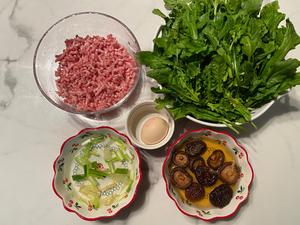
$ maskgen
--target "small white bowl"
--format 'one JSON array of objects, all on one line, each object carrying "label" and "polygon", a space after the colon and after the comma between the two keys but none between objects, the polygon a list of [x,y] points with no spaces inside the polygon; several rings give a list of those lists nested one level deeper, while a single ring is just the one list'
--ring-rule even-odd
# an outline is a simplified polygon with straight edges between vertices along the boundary
[{"label": "small white bowl", "polygon": [[[174,121],[172,117],[166,109],[158,110],[155,108],[156,104],[152,101],[145,101],[137,105],[129,112],[126,123],[126,127],[127,133],[133,143],[137,146],[144,149],[151,150],[157,149],[165,145],[171,138],[174,132],[175,126],[175,125]],[[167,134],[162,141],[158,143],[153,145],[149,145],[142,142],[139,137],[139,133],[138,130],[140,130],[141,125],[145,122],[145,118],[152,114],[161,118],[165,120],[169,126],[168,132]]]}]

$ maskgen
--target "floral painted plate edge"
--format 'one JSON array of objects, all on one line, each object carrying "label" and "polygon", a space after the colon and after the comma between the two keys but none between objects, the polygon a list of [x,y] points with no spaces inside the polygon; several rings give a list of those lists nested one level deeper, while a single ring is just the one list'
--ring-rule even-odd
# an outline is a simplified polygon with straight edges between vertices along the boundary
[{"label": "floral painted plate edge", "polygon": [[[167,151],[167,155],[163,164],[162,170],[162,174],[166,185],[166,190],[168,195],[174,202],[177,207],[183,214],[204,220],[205,221],[213,221],[213,220],[229,218],[237,213],[241,205],[247,200],[249,195],[250,189],[254,176],[253,169],[249,161],[247,152],[243,146],[233,137],[231,135],[224,132],[215,131],[207,128],[189,131],[188,131],[183,134],[175,141],[172,144]],[[201,136],[208,137],[215,140],[219,140],[219,143],[227,147],[235,155],[237,162],[241,168],[240,178],[237,189],[233,194],[233,197],[231,201],[228,205],[221,209],[217,208],[205,209],[200,209],[192,206],[189,202],[182,200],[174,189],[171,183],[169,182],[170,180],[168,169],[168,165],[170,158],[173,147],[193,134],[196,134],[201,137]]]},{"label": "floral painted plate edge", "polygon": [[[133,203],[137,196],[138,189],[141,182],[142,175],[141,164],[141,157],[139,152],[137,148],[133,145],[128,137],[124,134],[119,132],[113,128],[108,126],[100,126],[102,127],[91,128],[87,128],[82,130],[75,135],[65,140],[61,147],[60,152],[53,164],[54,176],[53,175],[52,186],[53,190],[55,193],[61,200],[64,207],[67,211],[74,213],[82,219],[89,221],[93,221],[105,218],[110,218],[115,216],[122,210],[128,207]],[[136,169],[136,179],[133,185],[132,190],[128,193],[128,197],[124,199],[120,202],[112,205],[101,210],[97,210],[90,206],[86,206],[85,204],[81,204],[76,198],[75,194],[72,193],[73,185],[71,179],[64,175],[64,168],[70,161],[74,161],[66,154],[74,154],[78,150],[78,146],[87,138],[94,132],[104,132],[113,134],[118,136],[124,140],[130,147],[130,151],[137,164]]]}]

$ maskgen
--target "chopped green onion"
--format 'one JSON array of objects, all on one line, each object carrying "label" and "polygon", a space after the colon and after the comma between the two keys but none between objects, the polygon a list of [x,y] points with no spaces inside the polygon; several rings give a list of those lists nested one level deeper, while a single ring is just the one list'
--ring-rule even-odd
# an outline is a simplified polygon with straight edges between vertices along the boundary
[{"label": "chopped green onion", "polygon": [[125,190],[128,185],[130,181],[130,180],[127,174],[126,175],[124,174],[120,174],[114,173],[109,175],[110,179],[114,181],[116,183],[120,183],[122,184],[120,190],[121,193],[124,188]]},{"label": "chopped green onion", "polygon": [[111,139],[115,141],[123,150],[126,150],[126,147],[124,142],[123,139],[120,138],[116,136],[112,136]]},{"label": "chopped green onion", "polygon": [[120,160],[116,157],[114,157],[110,160],[106,160],[107,164],[109,162],[118,162]]},{"label": "chopped green onion", "polygon": [[130,180],[129,184],[126,190],[127,193],[129,193],[132,187],[134,180]]},{"label": "chopped green onion", "polygon": [[98,143],[103,141],[105,137],[104,135],[99,135],[101,136],[91,138],[91,143],[92,141],[93,145],[98,144]]},{"label": "chopped green onion", "polygon": [[118,160],[118,161],[122,161],[123,160],[122,153],[121,155],[119,150],[115,150],[117,151],[114,151]]},{"label": "chopped green onion", "polygon": [[72,175],[72,179],[75,181],[81,181],[87,178],[86,177],[85,175]]},{"label": "chopped green onion", "polygon": [[89,174],[89,170],[90,168],[89,164],[87,164],[83,166],[84,170],[85,177],[86,175],[88,178]]},{"label": "chopped green onion", "polygon": [[106,164],[108,164],[110,172],[113,173],[114,173],[114,167],[113,162],[110,161]]},{"label": "chopped green onion", "polygon": [[87,205],[90,203],[85,199],[81,197],[79,197],[78,201],[79,203],[83,203]]},{"label": "chopped green onion", "polygon": [[106,148],[104,148],[103,152],[103,156],[105,161],[110,161],[112,158],[112,154],[110,149]]},{"label": "chopped green onion", "polygon": [[97,157],[101,156],[95,151],[93,149],[90,153],[90,155],[92,155]]},{"label": "chopped green onion", "polygon": [[98,164],[97,161],[93,161],[91,164],[91,168],[92,168],[96,169]]},{"label": "chopped green onion", "polygon": [[92,200],[92,204],[95,209],[98,209],[100,206],[100,200],[98,196],[96,197]]},{"label": "chopped green onion", "polygon": [[98,183],[95,177],[89,176],[88,179],[92,185],[97,186],[98,184]]},{"label": "chopped green onion", "polygon": [[[97,161],[92,161],[90,156],[99,156],[96,150],[95,145],[103,141],[104,137],[96,138],[89,138],[81,148],[81,154],[75,157],[75,161],[83,168],[83,174],[72,175],[73,181],[87,181],[81,184],[79,191],[82,195],[82,201],[86,204],[92,204],[95,209],[100,208],[100,205],[110,205],[117,200],[123,199],[132,188],[134,180],[134,176],[133,171],[126,168],[115,168],[115,162],[119,163],[123,161],[132,162],[130,154],[126,151],[126,147],[124,141],[119,138],[114,136],[112,144],[116,144],[117,149],[112,149],[108,146],[103,148],[104,152],[103,157],[109,168],[108,170],[102,171],[98,170],[98,165]],[[108,197],[100,197],[99,180],[106,177],[113,182],[106,186],[101,188],[103,192],[106,189],[113,188],[118,183],[123,184],[119,191],[119,194]]]},{"label": "chopped green onion", "polygon": [[133,180],[134,180],[135,174],[134,175],[134,170],[131,170],[130,173],[130,179]]},{"label": "chopped green onion", "polygon": [[125,153],[124,156],[126,161],[131,162],[132,162],[132,158],[131,160],[130,156],[127,156],[129,155]]},{"label": "chopped green onion", "polygon": [[120,149],[117,150],[120,155],[123,161],[125,158],[125,156],[122,150]]},{"label": "chopped green onion", "polygon": [[115,202],[119,202],[127,196],[129,195],[125,192],[121,194],[116,196],[115,198]]},{"label": "chopped green onion", "polygon": [[115,196],[113,195],[108,195],[110,196],[106,196],[102,198],[102,204],[105,206],[111,206],[115,201]]},{"label": "chopped green onion", "polygon": [[92,142],[90,142],[88,143],[84,145],[83,144],[82,151],[84,154],[84,156],[86,156],[90,155],[90,151],[92,150],[93,146]]},{"label": "chopped green onion", "polygon": [[125,168],[118,168],[113,172],[120,174],[128,174],[128,172],[129,170]]},{"label": "chopped green onion", "polygon": [[116,182],[113,181],[113,182],[101,188],[103,189],[100,189],[104,192],[109,191],[109,190],[114,188],[115,186],[116,188]]},{"label": "chopped green onion", "polygon": [[76,157],[74,158],[77,163],[81,166],[84,166],[85,162],[79,157]]},{"label": "chopped green onion", "polygon": [[90,176],[93,176],[99,178],[103,178],[109,175],[107,172],[99,171],[94,169],[90,169],[89,172]]},{"label": "chopped green onion", "polygon": [[86,199],[87,197],[87,200],[91,201],[96,198],[99,198],[100,193],[98,188],[96,187],[98,186],[92,185],[82,185],[79,190],[80,193],[85,196]]}]

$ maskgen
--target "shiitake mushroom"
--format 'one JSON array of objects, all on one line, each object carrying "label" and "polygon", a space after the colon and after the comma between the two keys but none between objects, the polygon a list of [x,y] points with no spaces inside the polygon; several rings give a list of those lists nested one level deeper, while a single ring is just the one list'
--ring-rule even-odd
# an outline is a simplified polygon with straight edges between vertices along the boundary
[{"label": "shiitake mushroom", "polygon": [[[207,160],[207,167],[205,160],[200,155],[204,153],[207,149],[205,142],[193,139],[186,142],[183,147],[184,151],[181,150],[174,152],[172,160],[174,168],[170,171],[170,182],[176,187],[184,190],[186,199],[193,201],[200,201],[205,195],[205,191],[204,186],[211,186],[215,184],[218,178],[224,183],[213,189],[213,190],[209,195],[209,199],[212,205],[219,208],[222,208],[229,204],[233,196],[233,189],[229,186],[236,183],[239,179],[240,169],[234,162],[228,162],[224,163],[225,159],[224,151],[218,150],[214,150]],[[187,167],[194,173],[198,183],[194,182],[192,176],[184,169]]]},{"label": "shiitake mushroom", "polygon": [[219,170],[219,178],[224,182],[231,185],[236,183],[238,180],[240,176],[240,169],[235,163],[231,162],[226,162]]},{"label": "shiitake mushroom", "polygon": [[185,196],[188,200],[192,201],[196,201],[200,200],[204,197],[205,193],[204,187],[199,184],[199,183],[194,182],[186,189],[185,190]]},{"label": "shiitake mushroom", "polygon": [[207,147],[206,143],[201,140],[193,140],[186,142],[184,145],[185,152],[190,156],[194,157],[194,156],[203,154],[207,149]]},{"label": "shiitake mushroom", "polygon": [[185,152],[181,151],[176,151],[173,156],[173,163],[177,166],[182,167],[186,167],[188,166],[190,161],[188,156]]},{"label": "shiitake mushroom", "polygon": [[201,156],[193,158],[190,160],[190,164],[189,166],[191,170],[192,171],[194,172],[195,171],[197,167],[204,166],[206,166],[205,161]]},{"label": "shiitake mushroom", "polygon": [[214,207],[222,208],[229,204],[233,196],[233,191],[231,187],[227,184],[221,184],[212,191],[209,195],[209,199],[212,205],[216,206]]},{"label": "shiitake mushroom", "polygon": [[207,163],[209,167],[215,170],[222,166],[224,162],[225,158],[225,156],[223,152],[224,151],[219,150],[215,150],[209,157],[207,160]]},{"label": "shiitake mushroom", "polygon": [[191,176],[187,171],[180,167],[174,167],[170,172],[171,183],[176,187],[181,189],[185,189],[191,185],[192,181],[193,180]]},{"label": "shiitake mushroom", "polygon": [[216,182],[218,178],[218,174],[217,172],[213,170],[208,167],[204,166],[200,166],[195,169],[195,174],[196,178],[201,185],[206,186],[211,186],[216,183]]}]

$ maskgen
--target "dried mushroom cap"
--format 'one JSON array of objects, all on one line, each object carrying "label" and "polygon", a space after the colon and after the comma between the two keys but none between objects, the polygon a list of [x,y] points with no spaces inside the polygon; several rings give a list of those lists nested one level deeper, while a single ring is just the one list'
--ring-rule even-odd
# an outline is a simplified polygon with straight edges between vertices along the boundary
[{"label": "dried mushroom cap", "polygon": [[174,167],[170,172],[170,176],[172,184],[176,187],[181,189],[185,189],[190,186],[192,182],[192,178],[190,174],[185,170],[184,169],[179,167]]},{"label": "dried mushroom cap", "polygon": [[190,169],[193,171],[195,171],[197,167],[206,166],[205,161],[202,157],[199,156],[199,157],[191,159],[190,162]]},{"label": "dried mushroom cap", "polygon": [[207,160],[207,163],[209,167],[216,170],[217,169],[223,165],[225,159],[225,155],[224,155],[223,151],[219,150],[215,150],[209,157]]},{"label": "dried mushroom cap", "polygon": [[185,191],[185,196],[188,200],[192,201],[196,201],[200,200],[204,197],[205,193],[205,191],[204,187],[199,184],[200,183],[193,182]]},{"label": "dried mushroom cap", "polygon": [[200,155],[204,153],[207,149],[207,147],[206,143],[201,140],[193,140],[186,142],[184,145],[185,152],[189,155],[192,156]]},{"label": "dried mushroom cap", "polygon": [[227,184],[221,184],[212,191],[209,195],[209,199],[212,205],[213,205],[219,208],[222,208],[229,204],[233,196],[233,191],[231,187]]},{"label": "dried mushroom cap", "polygon": [[219,176],[222,181],[226,183],[231,185],[236,183],[238,180],[240,176],[240,169],[235,163],[231,162],[227,162],[220,168],[219,172]]},{"label": "dried mushroom cap", "polygon": [[198,180],[199,184],[206,186],[211,186],[216,183],[216,182],[218,178],[218,173],[213,170],[205,166],[201,166],[196,168],[195,173],[196,179]]},{"label": "dried mushroom cap", "polygon": [[188,166],[190,161],[187,154],[185,152],[181,151],[176,151],[178,152],[175,152],[172,159],[173,159],[173,163],[177,166],[181,167],[185,167]]}]

